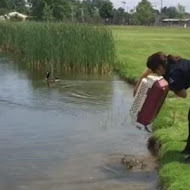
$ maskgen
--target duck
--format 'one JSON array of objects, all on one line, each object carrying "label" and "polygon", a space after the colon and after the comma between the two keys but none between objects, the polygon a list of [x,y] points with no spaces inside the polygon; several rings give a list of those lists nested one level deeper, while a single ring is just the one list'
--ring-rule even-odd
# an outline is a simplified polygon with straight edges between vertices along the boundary
[{"label": "duck", "polygon": [[144,160],[136,158],[134,157],[136,156],[128,155],[124,155],[124,156],[121,160],[121,164],[123,164],[127,167],[126,168],[130,170],[139,168],[140,169],[144,169],[146,167],[146,163],[145,165]]},{"label": "duck", "polygon": [[48,84],[52,84],[60,81],[60,79],[58,78],[50,78],[51,73],[48,71],[46,75],[46,81]]}]

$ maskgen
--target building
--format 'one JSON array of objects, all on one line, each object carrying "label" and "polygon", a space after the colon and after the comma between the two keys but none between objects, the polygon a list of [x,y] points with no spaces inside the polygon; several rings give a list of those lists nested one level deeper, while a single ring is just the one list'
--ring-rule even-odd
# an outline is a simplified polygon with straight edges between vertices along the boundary
[{"label": "building", "polygon": [[28,16],[15,11],[16,12],[11,12],[7,14],[3,15],[0,16],[0,20],[8,20],[12,18],[18,18],[22,20],[25,20],[29,17]]},{"label": "building", "polygon": [[0,21],[2,21],[6,20],[5,16],[0,16]]},{"label": "building", "polygon": [[165,26],[181,26],[185,28],[188,27],[190,27],[190,19],[163,19],[162,21],[162,25]]}]

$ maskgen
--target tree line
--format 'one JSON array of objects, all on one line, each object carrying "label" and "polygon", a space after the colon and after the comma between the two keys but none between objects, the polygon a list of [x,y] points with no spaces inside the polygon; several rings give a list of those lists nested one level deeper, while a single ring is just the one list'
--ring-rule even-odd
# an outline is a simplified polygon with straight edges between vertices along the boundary
[{"label": "tree line", "polygon": [[0,0],[0,15],[6,14],[11,11],[17,11],[29,15],[31,19],[36,20],[43,21],[70,21],[75,22],[102,23],[115,24],[146,25],[151,25],[160,20],[166,18],[184,18],[189,15],[185,10],[185,6],[178,4],[178,7],[169,6],[171,7],[164,7],[160,10],[155,9],[151,3],[147,0],[141,0],[135,8],[128,11],[126,11],[123,6],[117,9],[113,7],[113,3],[109,0],[54,0]]}]

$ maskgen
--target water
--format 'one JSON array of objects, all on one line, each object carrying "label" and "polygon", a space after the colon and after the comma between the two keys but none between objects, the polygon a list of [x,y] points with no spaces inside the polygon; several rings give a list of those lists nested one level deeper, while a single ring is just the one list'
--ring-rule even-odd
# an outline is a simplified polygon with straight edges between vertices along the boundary
[{"label": "water", "polygon": [[44,72],[30,71],[18,64],[11,57],[0,55],[0,132],[0,189],[5,190],[105,190],[151,190],[157,188],[157,173],[155,169],[150,167],[144,170],[128,171],[120,162],[123,155],[128,154],[150,157],[146,147],[146,143],[148,135],[140,131],[130,124],[130,119],[128,113],[132,100],[132,88],[124,82],[116,77],[85,76],[75,75],[59,75],[61,81],[54,86],[47,86]]}]

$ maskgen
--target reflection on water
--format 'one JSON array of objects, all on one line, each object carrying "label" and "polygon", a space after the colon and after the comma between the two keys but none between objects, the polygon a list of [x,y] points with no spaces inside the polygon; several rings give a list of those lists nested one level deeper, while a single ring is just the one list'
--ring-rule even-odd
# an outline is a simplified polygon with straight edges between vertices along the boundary
[{"label": "reflection on water", "polygon": [[128,114],[128,110],[132,100],[132,88],[122,81],[114,77],[87,76],[59,74],[61,81],[52,88],[48,87],[45,81],[45,76],[44,72],[28,71],[15,63],[11,59],[1,55],[0,58],[0,126],[0,189],[7,190],[68,190],[80,190],[118,189],[116,190],[156,189],[157,181],[156,171],[131,172],[127,171],[120,163],[120,159],[123,154],[137,154],[148,155],[146,148],[146,143],[147,135],[140,132],[133,126],[131,126]]}]

